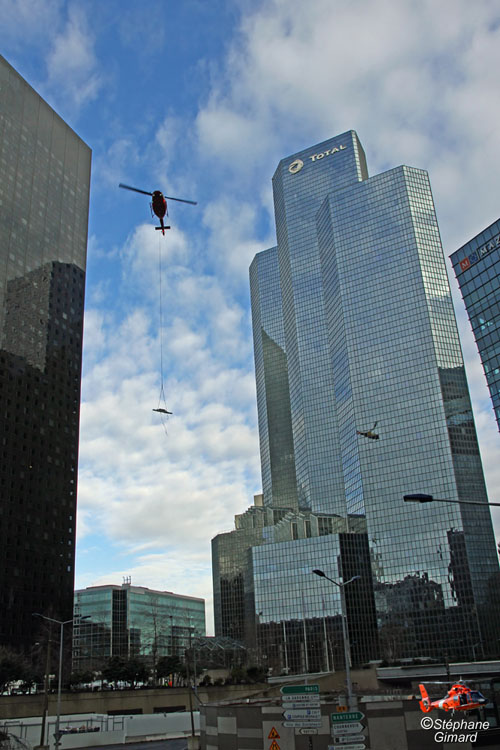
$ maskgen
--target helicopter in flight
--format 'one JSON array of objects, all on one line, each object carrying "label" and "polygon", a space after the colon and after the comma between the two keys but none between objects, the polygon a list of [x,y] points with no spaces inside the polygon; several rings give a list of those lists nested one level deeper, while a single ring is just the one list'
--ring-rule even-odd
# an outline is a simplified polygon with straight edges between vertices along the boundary
[{"label": "helicopter in flight", "polygon": [[160,226],[155,227],[156,230],[161,230],[163,235],[165,235],[165,230],[171,227],[164,224],[164,218],[166,214],[168,217],[167,200],[172,200],[187,203],[193,205],[197,205],[197,202],[189,200],[177,198],[169,196],[164,196],[162,192],[158,190],[152,192],[146,191],[121,183],[120,182],[119,187],[125,189],[147,195],[152,196],[151,205],[150,203],[152,215],[154,214],[160,219]]},{"label": "helicopter in flight", "polygon": [[371,429],[366,431],[361,431],[357,430],[356,433],[361,436],[374,440],[379,440],[379,435],[376,433],[374,431],[376,427],[378,422],[376,421]]},{"label": "helicopter in flight", "polygon": [[454,712],[457,711],[465,712],[479,708],[487,703],[487,699],[478,690],[473,690],[463,682],[459,681],[451,686],[444,698],[431,701],[424,685],[420,684],[419,686],[421,697],[419,701],[420,708],[425,714],[435,709],[441,709]]}]

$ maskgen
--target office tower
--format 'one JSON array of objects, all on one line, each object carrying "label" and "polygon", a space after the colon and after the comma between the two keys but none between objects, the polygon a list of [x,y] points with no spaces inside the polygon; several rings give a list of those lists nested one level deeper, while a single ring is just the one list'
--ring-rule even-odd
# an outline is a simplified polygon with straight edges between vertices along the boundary
[{"label": "office tower", "polygon": [[497,423],[500,430],[500,218],[451,255],[451,259],[464,301],[481,359],[492,401]]},{"label": "office tower", "polygon": [[369,178],[364,153],[353,130],[281,160],[273,179],[278,245],[255,256],[250,272],[263,488],[263,498],[247,512],[236,517],[236,529],[213,540],[214,594],[216,633],[240,636],[268,658],[275,653],[273,671],[326,669],[343,664],[340,588],[312,574],[314,568],[345,584],[344,594],[354,664],[378,657],[393,661],[402,657],[472,658],[473,653],[496,653],[498,633],[490,598],[498,583],[498,565],[489,508],[449,503],[410,504],[403,501],[404,494],[425,493],[442,499],[488,502],[460,346],[428,177],[425,171],[403,165]]},{"label": "office tower", "polygon": [[205,635],[205,603],[203,599],[162,591],[153,590],[126,582],[122,586],[106,585],[86,588],[75,592],[74,616],[75,620],[73,643],[73,670],[99,669],[112,656],[127,658],[138,656],[151,658],[156,661],[163,656],[172,655],[184,660],[184,652],[189,648],[192,639]]},{"label": "office tower", "polygon": [[72,619],[73,602],[78,443],[83,315],[91,151],[82,141],[4,59],[0,57],[0,229],[0,598],[0,645],[27,650],[33,645],[41,622],[31,614],[36,612],[64,620]]}]

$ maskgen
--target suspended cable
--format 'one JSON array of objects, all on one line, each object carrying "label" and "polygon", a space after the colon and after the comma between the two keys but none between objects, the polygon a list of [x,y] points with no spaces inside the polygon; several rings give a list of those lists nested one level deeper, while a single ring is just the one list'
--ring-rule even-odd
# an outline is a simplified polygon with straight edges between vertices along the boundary
[{"label": "suspended cable", "polygon": [[160,354],[160,389],[157,408],[152,411],[160,413],[165,432],[167,434],[166,424],[168,417],[172,412],[168,411],[166,401],[164,389],[164,374],[163,351],[163,299],[162,276],[162,260],[161,237],[158,235],[158,259],[159,281],[159,332]]}]

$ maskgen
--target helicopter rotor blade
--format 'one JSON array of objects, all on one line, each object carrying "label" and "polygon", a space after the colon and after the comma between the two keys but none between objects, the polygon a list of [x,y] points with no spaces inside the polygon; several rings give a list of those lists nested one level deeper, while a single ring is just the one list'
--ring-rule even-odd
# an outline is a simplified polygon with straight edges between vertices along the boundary
[{"label": "helicopter rotor blade", "polygon": [[152,196],[152,192],[145,191],[122,183],[120,183],[119,186],[121,188],[136,192],[147,195]]},{"label": "helicopter rotor blade", "polygon": [[187,203],[193,205],[197,205],[197,202],[185,199],[173,198],[175,197],[168,196],[164,196],[166,200],[173,200],[175,201]]}]

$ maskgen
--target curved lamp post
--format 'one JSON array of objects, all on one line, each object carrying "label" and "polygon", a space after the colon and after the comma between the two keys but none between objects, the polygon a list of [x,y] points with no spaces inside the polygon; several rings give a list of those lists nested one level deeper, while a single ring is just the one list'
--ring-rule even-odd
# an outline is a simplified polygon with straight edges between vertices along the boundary
[{"label": "curved lamp post", "polygon": [[467,500],[457,500],[440,498],[436,498],[432,495],[421,493],[417,493],[413,494],[408,494],[403,496],[403,500],[406,502],[417,502],[421,503],[436,502],[442,502],[458,504],[468,504],[485,507],[490,506],[500,506],[500,502],[486,502]]},{"label": "curved lamp post", "polygon": [[325,578],[334,584],[340,589],[341,597],[341,606],[344,652],[348,698],[348,708],[353,709],[353,697],[350,664],[350,647],[347,623],[347,614],[344,588],[349,584],[362,578],[358,575],[352,577],[347,581],[341,583],[327,576],[322,570],[314,569],[312,572],[317,576]]}]

